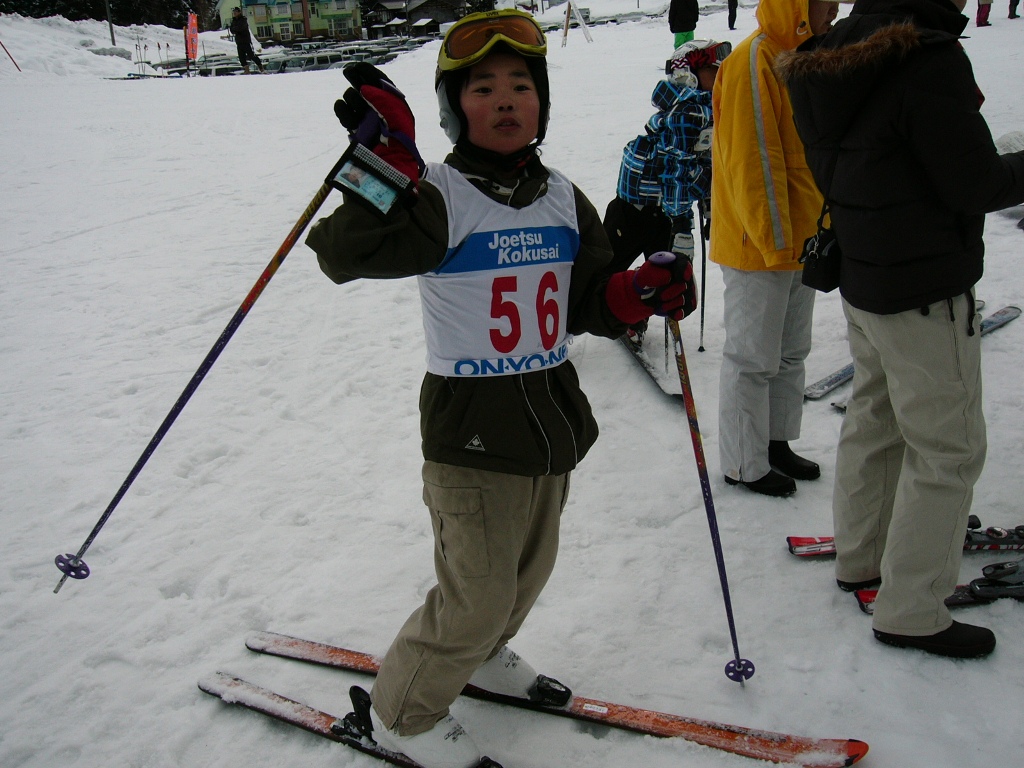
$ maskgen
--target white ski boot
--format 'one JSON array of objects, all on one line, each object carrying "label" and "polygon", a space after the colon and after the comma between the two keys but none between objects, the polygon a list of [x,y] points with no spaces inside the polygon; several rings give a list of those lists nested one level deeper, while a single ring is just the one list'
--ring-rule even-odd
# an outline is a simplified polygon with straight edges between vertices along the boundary
[{"label": "white ski boot", "polygon": [[424,768],[503,768],[500,764],[486,757],[481,757],[479,749],[460,724],[450,714],[443,718],[429,731],[411,736],[402,736],[386,728],[372,705],[370,695],[359,686],[352,686],[349,691],[354,710],[344,718],[343,732],[376,743],[376,748],[404,755]]},{"label": "white ski boot", "polygon": [[507,646],[503,646],[497,654],[478,668],[469,681],[471,685],[489,692],[506,696],[526,699],[546,706],[561,707],[568,703],[571,697],[571,691],[556,680],[537,673],[531,665]]},{"label": "white ski boot", "polygon": [[441,719],[430,731],[410,736],[402,736],[384,727],[375,709],[371,708],[372,738],[383,748],[403,754],[425,768],[477,768],[483,759],[479,749],[460,723],[450,714]]}]

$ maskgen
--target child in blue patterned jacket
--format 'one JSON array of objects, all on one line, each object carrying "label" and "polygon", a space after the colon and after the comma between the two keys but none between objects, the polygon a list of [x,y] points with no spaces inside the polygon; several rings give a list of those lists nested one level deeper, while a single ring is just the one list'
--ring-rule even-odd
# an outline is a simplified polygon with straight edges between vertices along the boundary
[{"label": "child in blue patterned jacket", "polygon": [[[646,258],[659,251],[670,251],[693,262],[694,252],[693,223],[693,203],[700,205],[706,231],[710,204],[712,119],[711,94],[719,64],[731,50],[731,43],[711,40],[693,40],[679,47],[666,63],[666,78],[658,83],[652,94],[652,103],[658,110],[647,122],[644,133],[628,143],[624,148],[616,196],[608,205],[603,222],[613,248],[614,258],[608,268],[611,273],[627,269],[642,253]],[[626,335],[638,346],[648,323],[642,321],[631,326]]]}]

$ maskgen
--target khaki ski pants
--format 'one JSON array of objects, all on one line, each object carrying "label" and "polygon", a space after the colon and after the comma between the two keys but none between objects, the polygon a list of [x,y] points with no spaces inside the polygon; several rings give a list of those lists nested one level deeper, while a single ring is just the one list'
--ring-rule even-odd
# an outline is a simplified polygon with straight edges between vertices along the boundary
[{"label": "khaki ski pants", "polygon": [[526,477],[428,462],[423,466],[423,497],[432,521],[435,542],[434,557],[437,584],[428,592],[424,604],[409,617],[385,656],[371,694],[373,705],[385,726],[405,736],[427,731],[448,713],[448,708],[476,670],[516,634],[546,583],[554,567],[558,547],[560,518],[569,490],[569,475]]},{"label": "khaki ski pants", "polygon": [[931,305],[927,316],[917,309],[890,315],[868,314],[843,301],[855,371],[853,389],[840,434],[833,502],[838,580],[861,581],[881,576],[882,582],[874,608],[873,627],[880,631],[911,636],[930,635],[948,628],[953,621],[943,601],[957,584],[962,557],[962,547],[975,484],[982,470],[987,448],[980,369],[980,315],[973,319],[974,335],[968,335],[969,304],[965,295]]}]

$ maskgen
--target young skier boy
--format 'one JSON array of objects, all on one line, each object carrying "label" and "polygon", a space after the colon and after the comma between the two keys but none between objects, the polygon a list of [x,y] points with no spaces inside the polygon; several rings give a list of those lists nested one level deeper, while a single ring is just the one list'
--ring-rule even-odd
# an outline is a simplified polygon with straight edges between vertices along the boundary
[{"label": "young skier boy", "polygon": [[[670,251],[691,262],[694,256],[693,205],[695,201],[706,214],[710,207],[712,113],[711,94],[720,63],[731,51],[731,43],[695,39],[680,46],[666,63],[666,78],[657,84],[652,94],[652,104],[659,110],[647,122],[644,135],[637,136],[624,148],[616,196],[609,204],[605,213],[604,226],[612,245],[614,256],[609,268],[610,273],[628,269],[642,252],[648,258],[658,251]],[[639,346],[648,323],[644,320],[627,330],[629,340]]]},{"label": "young skier boy", "polygon": [[558,705],[568,700],[568,690],[538,674],[508,647],[555,566],[560,514],[565,504],[570,473],[597,438],[597,426],[566,351],[570,334],[586,332],[617,338],[627,326],[655,312],[680,318],[692,270],[668,253],[636,270],[607,276],[610,249],[595,208],[567,178],[542,164],[536,148],[545,134],[549,108],[545,35],[530,15],[513,9],[467,15],[450,28],[442,44],[435,83],[443,127],[455,147],[444,163],[422,164],[414,143],[414,119],[402,94],[378,69],[354,64],[345,73],[354,86],[334,108],[354,139],[412,181],[399,204],[373,207],[350,190],[343,205],[313,228],[307,241],[324,271],[334,282],[418,275],[429,364],[420,393],[424,492],[434,531],[437,584],[403,626],[384,659],[369,700],[355,692],[352,699],[364,732],[385,748],[402,753],[426,768],[468,768],[482,764],[479,750],[448,710],[467,682],[489,690]]}]

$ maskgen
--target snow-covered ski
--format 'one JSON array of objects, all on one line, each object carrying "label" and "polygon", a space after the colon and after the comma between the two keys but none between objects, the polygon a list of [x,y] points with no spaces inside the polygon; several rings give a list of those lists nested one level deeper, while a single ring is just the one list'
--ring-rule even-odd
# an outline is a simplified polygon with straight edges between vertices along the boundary
[{"label": "snow-covered ski", "polygon": [[[676,737],[743,756],[780,763],[788,763],[816,768],[853,765],[869,751],[867,743],[852,739],[818,739],[772,732],[664,713],[575,696],[562,708],[549,707],[523,699],[496,694],[468,685],[463,694],[471,697],[654,736]],[[258,652],[366,674],[376,674],[380,663],[372,655],[339,647],[269,632],[257,632],[246,638],[246,647]]]},{"label": "snow-covered ski", "polygon": [[[965,535],[964,550],[968,552],[995,551],[1009,551],[1024,550],[1024,525],[1019,525],[1014,528],[989,527],[982,530],[979,518],[975,515],[970,515],[968,523],[968,529]],[[830,556],[835,554],[834,538],[830,536],[812,537],[789,536],[786,541],[790,552],[795,555],[806,558],[811,557]]]},{"label": "snow-covered ski", "polygon": [[806,387],[804,391],[804,399],[817,400],[823,397],[830,392],[852,379],[854,372],[854,365],[852,362]]},{"label": "snow-covered ski", "polygon": [[651,338],[657,334],[645,333],[639,345],[630,340],[628,335],[621,336],[619,340],[635,360],[661,390],[666,394],[681,401],[683,398],[677,368],[669,344],[666,325],[664,345]]},{"label": "snow-covered ski", "polygon": [[[362,735],[348,717],[340,718],[291,699],[240,678],[221,672],[217,672],[200,680],[198,684],[201,690],[231,704],[236,704],[348,746],[402,768],[422,768],[419,764],[402,755],[379,747],[376,743]],[[485,757],[475,768],[502,768],[499,764]]]},{"label": "snow-covered ski", "polygon": [[[804,398],[810,400],[818,400],[853,378],[854,372],[854,364],[850,363],[843,367],[807,386],[804,391]],[[1007,324],[1021,315],[1021,308],[1014,306],[1008,305],[995,312],[982,320],[980,333],[983,336]],[[836,408],[845,412],[845,400],[841,405],[833,403]],[[985,305],[979,300],[975,303],[979,310]]]}]

